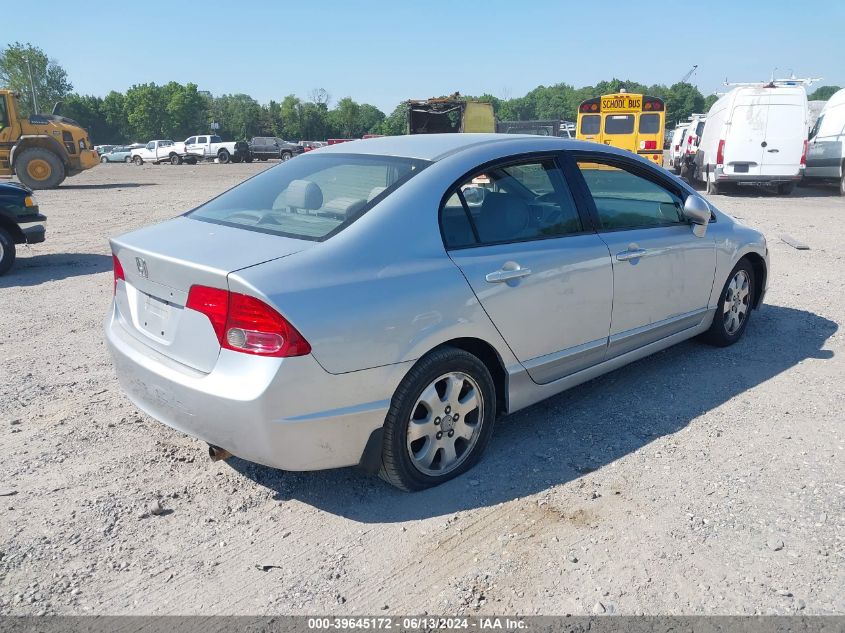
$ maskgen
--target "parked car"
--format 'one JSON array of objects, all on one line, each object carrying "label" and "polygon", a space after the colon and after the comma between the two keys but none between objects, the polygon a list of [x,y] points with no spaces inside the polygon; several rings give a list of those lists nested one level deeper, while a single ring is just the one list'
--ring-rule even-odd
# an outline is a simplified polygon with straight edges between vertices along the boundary
[{"label": "parked car", "polygon": [[690,179],[695,172],[695,161],[702,135],[706,125],[707,114],[693,114],[688,125],[686,127],[686,132],[684,136],[681,140],[678,159],[678,165],[677,170],[680,177]]},{"label": "parked car", "polygon": [[810,134],[804,179],[810,181],[829,181],[838,182],[840,195],[845,196],[845,88],[831,96],[819,116]]},{"label": "parked car", "polygon": [[672,130],[668,149],[668,155],[670,167],[677,172],[680,166],[682,144],[686,137],[687,130],[689,129],[689,122],[682,123],[680,121],[677,126]]},{"label": "parked car", "polygon": [[150,162],[154,164],[159,164],[163,162],[168,162],[174,165],[180,164],[186,159],[196,161],[196,158],[188,156],[183,143],[175,143],[171,140],[154,140],[149,142],[143,147],[131,150],[130,154],[132,162],[137,165],[141,165],[145,162]]},{"label": "parked car", "polygon": [[376,138],[327,147],[261,173],[182,216],[114,238],[114,300],[105,330],[120,384],[137,406],[170,426],[209,442],[213,459],[231,455],[287,470],[314,470],[358,464],[405,490],[423,489],[459,475],[478,461],[491,436],[495,419],[698,334],[720,347],[738,342],[767,291],[768,251],[763,235],[718,210],[687,185],[654,164],[624,150],[552,137],[447,134]]},{"label": "parked car", "polygon": [[230,161],[235,163],[252,161],[252,155],[248,146],[245,142],[224,142],[220,136],[214,135],[200,135],[189,137],[184,143],[186,151],[193,160],[211,160],[216,159],[221,163],[229,163]]},{"label": "parked car", "polygon": [[114,146],[112,149],[102,154],[100,158],[100,163],[115,162],[123,162],[127,163],[131,162],[132,158],[131,154],[132,148],[125,146]]},{"label": "parked car", "polygon": [[277,159],[285,161],[304,152],[304,148],[298,144],[275,137],[254,137],[249,143],[249,149],[253,157],[260,160]]},{"label": "parked car", "polygon": [[787,85],[774,81],[764,85],[738,86],[716,101],[709,111],[695,160],[694,178],[706,182],[707,193],[717,193],[720,187],[728,183],[747,185],[775,185],[780,195],[789,195],[802,178],[807,152],[808,109],[806,92],[803,85]]},{"label": "parked car", "polygon": [[117,146],[114,145],[98,145],[94,146],[94,148],[100,156],[101,155],[102,155],[109,152],[115,147]]},{"label": "parked car", "polygon": [[46,236],[46,217],[40,213],[39,208],[33,196],[33,191],[22,184],[12,182],[8,183],[0,183],[0,275],[6,274],[13,265],[16,257],[16,244],[33,244],[43,242]]}]

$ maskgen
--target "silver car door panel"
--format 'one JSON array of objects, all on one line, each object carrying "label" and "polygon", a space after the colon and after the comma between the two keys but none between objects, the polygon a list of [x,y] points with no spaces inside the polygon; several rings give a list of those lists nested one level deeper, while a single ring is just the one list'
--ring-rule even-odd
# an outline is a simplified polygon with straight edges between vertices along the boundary
[{"label": "silver car door panel", "polygon": [[607,338],[602,338],[575,347],[527,361],[524,365],[532,379],[539,384],[545,384],[602,362],[605,358],[608,343]]},{"label": "silver car door panel", "polygon": [[692,312],[668,318],[662,321],[616,334],[610,337],[607,349],[607,358],[613,358],[685,330],[698,326],[707,315],[714,311],[706,309],[700,309]]}]

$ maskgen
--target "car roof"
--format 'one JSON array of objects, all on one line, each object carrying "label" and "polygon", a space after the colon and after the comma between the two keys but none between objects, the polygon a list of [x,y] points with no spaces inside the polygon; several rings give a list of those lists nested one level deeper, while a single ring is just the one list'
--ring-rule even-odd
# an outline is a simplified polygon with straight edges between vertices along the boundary
[{"label": "car roof", "polygon": [[320,154],[328,153],[363,154],[394,156],[434,161],[483,145],[521,145],[519,152],[534,151],[590,149],[595,150],[601,148],[614,154],[613,148],[592,143],[557,137],[522,134],[464,133],[444,133],[413,135],[389,136],[344,142],[324,147],[319,149]]}]

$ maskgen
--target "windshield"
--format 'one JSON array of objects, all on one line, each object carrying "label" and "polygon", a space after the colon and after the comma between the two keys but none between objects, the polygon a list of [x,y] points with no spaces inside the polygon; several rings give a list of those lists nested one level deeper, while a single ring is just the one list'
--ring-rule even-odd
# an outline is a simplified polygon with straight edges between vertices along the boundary
[{"label": "windshield", "polygon": [[430,163],[426,161],[395,157],[346,154],[311,154],[285,162],[252,178],[187,214],[190,218],[267,233],[302,239],[321,241],[339,232],[369,210],[377,202],[403,184]]}]

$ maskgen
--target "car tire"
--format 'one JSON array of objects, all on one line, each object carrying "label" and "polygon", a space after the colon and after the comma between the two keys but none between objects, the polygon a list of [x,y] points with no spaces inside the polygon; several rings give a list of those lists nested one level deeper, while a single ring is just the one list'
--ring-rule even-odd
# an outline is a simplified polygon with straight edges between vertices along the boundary
[{"label": "car tire", "polygon": [[712,345],[723,347],[733,345],[742,337],[746,329],[753,306],[755,294],[755,279],[753,269],[748,259],[742,258],[733,269],[724,285],[720,295],[713,321],[709,330],[703,335],[703,339]]},{"label": "car tire", "polygon": [[785,196],[792,194],[796,187],[796,182],[790,182],[788,183],[782,183],[777,186],[778,195]]},{"label": "car tire", "polygon": [[34,190],[48,189],[55,188],[64,181],[66,174],[64,165],[60,157],[50,150],[40,147],[31,147],[22,151],[20,155],[16,157],[14,165],[16,174],[21,183]]},{"label": "car tire", "polygon": [[490,371],[480,359],[464,350],[451,347],[443,347],[433,351],[419,360],[403,379],[393,395],[384,426],[380,476],[389,483],[405,491],[417,491],[441,484],[465,472],[478,462],[491,437],[496,409],[496,390]]},{"label": "car tire", "polygon": [[132,158],[132,162],[137,166],[141,166],[144,162],[141,156],[137,155]]},{"label": "car tire", "polygon": [[193,157],[185,159],[185,161],[190,165],[196,165],[197,163],[197,158]]},{"label": "car tire", "polygon": [[0,227],[0,276],[6,273],[13,265],[16,257],[16,246],[11,234],[6,230]]},{"label": "car tire", "polygon": [[179,155],[175,154],[171,154],[169,162],[173,165],[179,165],[183,162],[181,157]]},{"label": "car tire", "polygon": [[280,159],[283,163],[291,159],[292,157],[292,153],[288,151],[281,152]]},{"label": "car tire", "polygon": [[231,162],[235,164],[237,164],[241,162],[242,161],[242,157],[238,155],[233,155],[231,158]]},{"label": "car tire", "polygon": [[220,164],[226,164],[230,162],[231,156],[227,149],[222,149],[218,152],[217,157]]},{"label": "car tire", "polygon": [[843,163],[842,169],[842,173],[839,182],[839,192],[840,196],[845,196],[845,163]]},{"label": "car tire", "polygon": [[100,163],[105,163],[109,162],[107,158],[104,156],[103,155],[100,159]]},{"label": "car tire", "polygon": [[715,175],[712,181],[711,181],[710,177],[709,168],[705,176],[705,190],[707,195],[720,195],[720,188],[719,184],[715,180]]},{"label": "car tire", "polygon": [[126,156],[124,160],[125,163],[129,164],[132,160],[131,156]]}]

